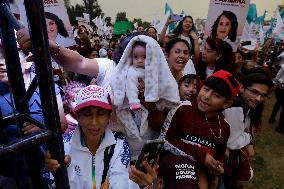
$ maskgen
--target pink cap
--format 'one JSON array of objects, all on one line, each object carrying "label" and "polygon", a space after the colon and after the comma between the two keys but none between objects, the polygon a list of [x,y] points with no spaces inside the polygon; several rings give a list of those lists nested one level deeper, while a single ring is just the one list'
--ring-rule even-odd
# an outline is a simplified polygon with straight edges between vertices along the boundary
[{"label": "pink cap", "polygon": [[77,104],[74,110],[75,112],[81,109],[89,106],[93,106],[98,107],[109,110],[112,110],[112,105],[110,99],[109,94],[105,88],[95,85],[90,85],[86,87],[85,87],[79,91],[75,98]]}]

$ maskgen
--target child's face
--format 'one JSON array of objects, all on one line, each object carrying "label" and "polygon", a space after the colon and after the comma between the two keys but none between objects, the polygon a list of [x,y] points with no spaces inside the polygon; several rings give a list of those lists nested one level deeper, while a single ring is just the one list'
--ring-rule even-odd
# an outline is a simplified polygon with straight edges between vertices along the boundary
[{"label": "child's face", "polygon": [[181,100],[187,100],[191,101],[192,100],[196,97],[197,93],[197,81],[198,80],[194,79],[188,82],[184,81],[181,83],[179,91]]},{"label": "child's face", "polygon": [[146,51],[146,47],[139,45],[138,45],[134,47],[132,51],[132,61],[134,66],[139,68],[143,68],[145,67]]},{"label": "child's face", "polygon": [[209,87],[208,87],[204,85],[201,89],[197,97],[198,109],[204,113],[206,117],[210,117],[214,116],[223,109],[224,109],[230,106],[231,104],[231,100],[228,100],[226,97],[221,95],[217,92]]},{"label": "child's face", "polygon": [[78,111],[77,115],[78,117],[78,122],[81,127],[85,137],[89,140],[93,140],[100,139],[100,138],[103,134],[104,133],[110,119],[110,114],[108,110],[102,108],[89,106]]}]

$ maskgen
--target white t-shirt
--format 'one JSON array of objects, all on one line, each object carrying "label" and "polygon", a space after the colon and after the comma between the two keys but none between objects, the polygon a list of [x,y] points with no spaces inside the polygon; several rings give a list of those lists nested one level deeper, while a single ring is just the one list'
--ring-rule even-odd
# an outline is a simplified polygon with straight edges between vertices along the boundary
[{"label": "white t-shirt", "polygon": [[185,36],[181,34],[179,37],[182,39],[186,40],[189,44],[192,49],[192,46],[190,38],[187,36]]},{"label": "white t-shirt", "polygon": [[185,67],[183,71],[183,75],[192,74],[196,74],[196,70],[194,65],[191,59],[189,59],[189,60],[185,66]]},{"label": "white t-shirt", "polygon": [[112,74],[115,67],[116,67],[116,63],[113,61],[109,59],[105,58],[96,58],[96,59],[98,63],[99,68],[99,72],[96,78],[96,84],[100,86],[104,87],[108,89],[109,92],[110,90],[110,78]]}]

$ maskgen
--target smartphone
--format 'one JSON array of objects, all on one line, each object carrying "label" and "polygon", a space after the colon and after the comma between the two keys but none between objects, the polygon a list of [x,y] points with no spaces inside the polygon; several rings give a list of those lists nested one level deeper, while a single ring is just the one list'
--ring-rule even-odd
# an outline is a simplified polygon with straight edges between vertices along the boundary
[{"label": "smartphone", "polygon": [[182,20],[183,19],[183,15],[181,15],[173,14],[172,16],[171,14],[171,19],[172,21],[176,21],[177,22]]},{"label": "smartphone", "polygon": [[146,172],[146,171],[143,165],[142,166],[142,162],[146,160],[151,167],[153,167],[158,158],[164,144],[164,140],[160,139],[156,139],[154,140],[150,140],[146,141],[146,142],[143,147],[137,161],[136,162],[135,167],[140,170],[144,172]]}]

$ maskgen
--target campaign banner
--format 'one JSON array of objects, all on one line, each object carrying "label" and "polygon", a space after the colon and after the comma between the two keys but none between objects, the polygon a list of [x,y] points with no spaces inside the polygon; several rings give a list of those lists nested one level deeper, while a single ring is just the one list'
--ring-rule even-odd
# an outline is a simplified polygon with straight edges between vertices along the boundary
[{"label": "campaign banner", "polygon": [[82,25],[86,27],[89,32],[92,32],[92,27],[90,25],[90,15],[86,13],[83,13],[83,17],[76,17],[76,19],[79,27],[80,26]]},{"label": "campaign banner", "polygon": [[205,26],[205,35],[219,38],[231,44],[235,51],[240,40],[245,23],[248,9],[251,0],[210,0],[210,4],[209,6],[207,20]]},{"label": "campaign banner", "polygon": [[[74,46],[75,42],[72,29],[67,12],[67,10],[64,4],[64,0],[43,0],[45,14],[47,30],[49,39],[52,40],[56,41],[59,45],[66,47]],[[18,0],[17,3],[18,8],[20,13],[20,21],[26,26],[24,27],[28,27],[28,25],[25,8],[24,4],[24,0]]]}]

